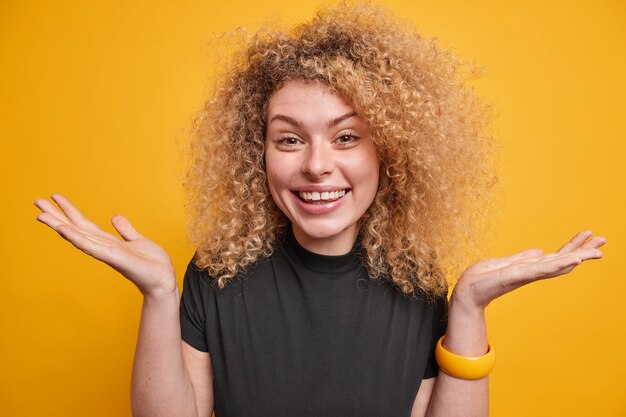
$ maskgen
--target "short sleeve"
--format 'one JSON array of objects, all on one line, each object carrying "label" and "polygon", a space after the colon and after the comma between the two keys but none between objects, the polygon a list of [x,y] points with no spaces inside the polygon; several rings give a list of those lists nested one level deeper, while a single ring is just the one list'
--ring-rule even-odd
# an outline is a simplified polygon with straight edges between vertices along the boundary
[{"label": "short sleeve", "polygon": [[194,266],[193,261],[191,261],[188,266],[183,281],[183,288],[180,305],[180,316],[181,338],[191,346],[203,352],[208,352],[208,347],[206,335],[206,317],[208,294],[210,290],[208,275]]},{"label": "short sleeve", "polygon": [[434,303],[433,312],[432,335],[430,344],[429,357],[423,379],[427,379],[435,377],[438,375],[439,367],[436,361],[435,354],[435,348],[438,341],[445,333],[447,328],[448,308],[447,296],[442,297],[438,297]]}]

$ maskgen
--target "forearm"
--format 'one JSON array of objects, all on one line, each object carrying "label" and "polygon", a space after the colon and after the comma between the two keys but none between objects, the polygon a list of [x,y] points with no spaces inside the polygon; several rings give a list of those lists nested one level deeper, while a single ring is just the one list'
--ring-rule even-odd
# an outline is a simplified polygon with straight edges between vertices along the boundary
[{"label": "forearm", "polygon": [[[484,417],[488,416],[488,377],[477,380],[465,380],[452,377],[440,370],[426,415],[428,417]],[[444,347],[449,351],[464,356],[479,356],[487,352],[487,339],[484,309],[468,307],[455,302],[454,295],[450,301],[447,331],[444,341]]]},{"label": "forearm", "polygon": [[184,365],[182,354],[179,317],[179,293],[177,288],[173,292],[157,296],[144,296],[139,332],[134,361],[131,390],[131,400],[133,417],[141,417],[172,416],[193,417],[197,415],[194,396],[189,377]]}]

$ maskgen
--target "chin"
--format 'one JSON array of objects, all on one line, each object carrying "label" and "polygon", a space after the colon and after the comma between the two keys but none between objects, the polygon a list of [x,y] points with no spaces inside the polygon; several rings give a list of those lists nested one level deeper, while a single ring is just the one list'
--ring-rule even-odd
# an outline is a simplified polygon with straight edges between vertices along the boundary
[{"label": "chin", "polygon": [[323,224],[301,224],[291,223],[296,227],[305,235],[310,239],[319,240],[332,240],[336,238],[340,238],[353,234],[353,225]]}]

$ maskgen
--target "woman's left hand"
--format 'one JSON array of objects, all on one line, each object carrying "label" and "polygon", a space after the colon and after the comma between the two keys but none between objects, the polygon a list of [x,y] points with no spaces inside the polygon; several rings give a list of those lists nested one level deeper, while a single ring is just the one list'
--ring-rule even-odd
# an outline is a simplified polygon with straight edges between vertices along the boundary
[{"label": "woman's left hand", "polygon": [[524,285],[540,280],[566,274],[570,272],[584,261],[592,259],[598,259],[602,257],[602,252],[598,249],[608,241],[604,238],[597,236],[592,237],[592,231],[582,231],[576,235],[556,252],[544,254],[540,249],[529,249],[507,257],[487,259],[472,265],[463,272],[456,285],[453,294],[454,301],[473,308],[483,309],[493,300]]}]

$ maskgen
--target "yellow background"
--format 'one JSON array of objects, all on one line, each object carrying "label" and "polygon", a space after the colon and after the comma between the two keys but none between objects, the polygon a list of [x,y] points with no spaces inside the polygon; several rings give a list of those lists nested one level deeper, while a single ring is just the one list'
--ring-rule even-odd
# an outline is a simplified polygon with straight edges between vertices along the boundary
[{"label": "yellow background", "polygon": [[[206,94],[210,72],[207,46],[212,34],[280,18],[292,23],[309,17],[321,4],[317,1],[138,1],[5,1],[0,2],[0,91],[1,185],[0,246],[3,269],[0,285],[0,416],[129,416],[129,381],[141,300],[137,290],[109,268],[87,258],[33,219],[37,211],[30,203],[36,198],[63,191],[97,222],[108,227],[110,216],[120,211],[128,216],[142,233],[163,245],[181,273],[193,252],[185,237],[185,215],[181,185],[184,162],[182,152],[192,117]],[[486,66],[490,71],[475,84],[480,93],[491,98],[498,111],[497,130],[502,142],[501,171],[502,200],[490,238],[492,256],[502,256],[531,246],[553,251],[578,230],[589,228],[609,238],[604,261],[585,263],[569,276],[528,286],[493,303],[488,310],[490,339],[497,350],[497,364],[491,379],[492,416],[626,416],[625,282],[623,269],[624,199],[626,72],[626,7],[622,1],[387,1],[390,6],[419,25],[425,36],[435,36],[459,54]]]}]

